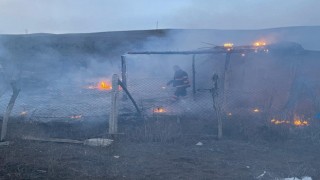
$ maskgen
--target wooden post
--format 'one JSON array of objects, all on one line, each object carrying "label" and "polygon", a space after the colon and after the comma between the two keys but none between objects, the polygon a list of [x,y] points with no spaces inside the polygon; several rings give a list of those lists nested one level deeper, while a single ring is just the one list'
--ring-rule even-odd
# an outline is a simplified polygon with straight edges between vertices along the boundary
[{"label": "wooden post", "polygon": [[196,90],[196,81],[195,77],[196,79],[195,74],[196,74],[195,67],[195,56],[196,56],[194,53],[192,60],[192,75],[193,81],[192,79],[193,83],[192,81],[193,93],[193,97],[195,100]]},{"label": "wooden post", "polygon": [[227,53],[226,55],[224,71],[222,74],[221,83],[221,89],[222,99],[223,97],[222,102],[222,110],[223,112],[226,111],[227,101],[227,97],[226,92],[228,88],[229,83],[228,80],[229,80],[228,75],[229,71],[229,67],[231,55],[231,53]]},{"label": "wooden post", "polygon": [[12,87],[13,93],[10,100],[5,113],[3,119],[2,125],[1,136],[0,141],[4,141],[6,137],[7,131],[7,125],[10,115],[15,103],[17,97],[18,97],[20,90],[21,89],[18,89],[15,82],[13,82],[11,83]]},{"label": "wooden post", "polygon": [[[121,71],[122,83],[126,88],[127,86],[127,71],[126,60],[124,55],[122,55],[121,58]],[[127,95],[125,94],[123,94],[122,100],[127,100]]]},{"label": "wooden post", "polygon": [[127,73],[126,60],[124,55],[122,56],[121,57],[121,69],[122,83],[125,85],[123,86],[127,86]]},{"label": "wooden post", "polygon": [[117,134],[118,128],[118,98],[119,94],[118,79],[119,79],[117,74],[114,74],[112,77],[112,83],[111,100],[111,107],[109,121],[109,134]]},{"label": "wooden post", "polygon": [[212,87],[211,92],[213,100],[213,107],[217,118],[218,126],[218,139],[221,139],[223,135],[223,126],[221,110],[221,103],[218,89],[218,82],[219,76],[217,74],[213,74],[212,79]]}]

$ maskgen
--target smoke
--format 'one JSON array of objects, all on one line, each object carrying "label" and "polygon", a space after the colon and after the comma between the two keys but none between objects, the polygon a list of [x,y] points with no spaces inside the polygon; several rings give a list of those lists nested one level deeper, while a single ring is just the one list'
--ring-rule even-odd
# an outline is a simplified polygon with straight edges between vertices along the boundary
[{"label": "smoke", "polygon": [[[300,28],[285,28],[250,31],[238,31],[230,30],[226,31],[218,30],[168,30],[165,37],[154,37],[145,42],[142,50],[147,51],[173,51],[196,50],[203,48],[212,48],[216,45],[222,45],[226,42],[231,42],[236,45],[251,45],[257,41],[265,41],[268,45],[269,51],[260,53],[249,53],[244,56],[237,54],[231,54],[230,69],[228,83],[228,92],[230,96],[230,104],[234,103],[236,109],[240,107],[249,109],[255,107],[264,107],[269,100],[268,98],[275,97],[272,101],[272,108],[277,111],[283,108],[293,108],[292,105],[285,105],[288,100],[286,94],[290,94],[288,98],[292,100],[288,104],[298,104],[302,97],[312,101],[313,97],[317,96],[313,89],[318,86],[319,83],[315,81],[317,77],[316,73],[316,69],[318,62],[315,61],[317,55],[311,56],[310,51],[304,50],[299,43],[308,48],[314,49],[316,44],[312,34],[319,33],[319,27],[302,27]],[[192,60],[192,55],[128,55],[127,58],[130,63],[128,67],[129,71],[129,77],[134,80],[141,78],[159,78],[168,79],[172,78],[173,72],[171,67],[176,64],[189,73],[190,79],[192,72],[191,68]],[[201,89],[207,89],[211,87],[211,76],[215,71],[221,78],[223,73],[225,58],[225,54],[219,55],[200,55],[196,56],[196,88]],[[311,111],[298,110],[303,106],[298,105],[294,111],[310,116],[315,113],[314,107],[312,103],[305,107],[313,107]],[[185,105],[185,107],[193,109],[193,104]],[[141,84],[148,82],[142,80]],[[305,93],[303,89],[308,89]],[[298,42],[293,43],[289,41]]]},{"label": "smoke", "polygon": [[[66,108],[64,113],[73,112],[79,106],[88,107],[78,111],[82,113],[94,113],[89,107],[100,107],[93,97],[100,97],[104,93],[88,93],[88,97],[82,97],[86,91],[85,86],[96,84],[103,79],[111,79],[112,73],[120,74],[120,55],[126,55],[128,74],[129,89],[138,100],[148,97],[169,96],[173,94],[174,89],[164,88],[167,82],[173,78],[173,65],[178,65],[189,74],[190,81],[192,77],[192,55],[130,55],[125,53],[131,51],[179,51],[212,48],[216,45],[222,45],[226,42],[232,42],[236,45],[249,45],[258,40],[264,40],[268,43],[277,43],[285,40],[290,41],[297,33],[313,31],[317,28],[303,28],[294,30],[286,29],[275,29],[252,31],[193,30],[162,30],[84,34],[62,35],[34,35],[8,36],[2,39],[1,59],[6,60],[3,67],[19,72],[19,78],[22,84],[21,100],[26,104],[37,104],[32,96],[27,96],[28,93],[36,93],[44,108],[49,103],[52,108],[64,106],[70,106],[70,112]],[[304,59],[312,59],[311,64],[315,63],[316,55],[312,56],[298,46],[289,44],[271,48],[269,53],[247,54],[243,57],[232,53],[230,66],[231,70],[230,81],[230,88],[237,91],[241,100],[247,100],[251,98],[246,96],[241,92],[267,94],[274,90],[279,91],[281,95],[290,88],[293,82],[291,69]],[[218,55],[196,55],[196,89],[207,89],[211,87],[211,77],[214,71],[222,76],[226,54]],[[42,97],[56,98],[44,103]],[[305,78],[315,78],[312,74],[304,73]],[[304,72],[308,68],[313,69],[318,66],[303,66]],[[107,100],[103,95],[101,103],[105,105]],[[256,104],[252,99],[251,106],[263,106],[260,104]],[[97,114],[106,110],[97,108]],[[183,106],[192,109],[191,103]],[[260,99],[260,94],[253,97]],[[312,42],[305,39],[306,44]],[[188,88],[189,96],[192,88]],[[314,81],[306,84],[315,84]],[[77,95],[82,98],[77,99]]]}]

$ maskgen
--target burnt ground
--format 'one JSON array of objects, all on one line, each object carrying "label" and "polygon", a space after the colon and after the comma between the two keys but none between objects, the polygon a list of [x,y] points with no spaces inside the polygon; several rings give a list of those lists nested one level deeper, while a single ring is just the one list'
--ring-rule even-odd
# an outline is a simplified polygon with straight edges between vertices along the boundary
[{"label": "burnt ground", "polygon": [[[310,176],[314,179],[320,179],[320,157],[319,153],[320,145],[317,141],[311,141],[291,135],[275,134],[283,138],[263,138],[263,136],[255,136],[259,138],[247,138],[240,133],[236,135],[226,132],[226,137],[222,140],[217,141],[213,133],[195,133],[201,129],[206,132],[213,123],[197,120],[189,121],[181,119],[177,121],[169,118],[165,120],[157,119],[147,123],[135,122],[122,123],[121,130],[128,133],[114,137],[115,141],[110,147],[93,147],[80,144],[73,144],[29,141],[19,139],[24,135],[30,135],[40,137],[48,137],[69,138],[82,140],[91,137],[107,137],[103,134],[108,124],[102,121],[93,123],[85,121],[44,123],[25,121],[18,119],[11,120],[9,124],[9,132],[8,139],[13,143],[8,146],[0,146],[0,179],[228,179],[243,179],[247,180],[255,179],[266,170],[266,174],[260,179],[274,179],[278,178]],[[203,146],[197,146],[197,142],[202,142]]]}]

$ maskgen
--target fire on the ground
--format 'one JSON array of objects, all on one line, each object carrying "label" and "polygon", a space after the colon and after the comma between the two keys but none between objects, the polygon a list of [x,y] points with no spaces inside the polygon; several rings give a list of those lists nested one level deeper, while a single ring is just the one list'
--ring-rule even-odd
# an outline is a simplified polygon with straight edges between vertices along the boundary
[{"label": "fire on the ground", "polygon": [[103,80],[98,83],[94,85],[91,85],[86,88],[90,89],[94,89],[103,90],[101,91],[106,90],[111,90],[112,88],[112,87],[111,83],[107,80]]},{"label": "fire on the ground", "polygon": [[294,117],[293,121],[285,120],[281,120],[273,118],[271,121],[271,123],[276,125],[283,124],[291,124],[298,127],[307,126],[309,125],[309,122],[306,120],[305,120],[299,116],[298,115],[294,115]]},{"label": "fire on the ground", "polygon": [[153,111],[155,113],[165,113],[166,111],[166,109],[162,107],[156,107],[158,108],[154,108]]}]

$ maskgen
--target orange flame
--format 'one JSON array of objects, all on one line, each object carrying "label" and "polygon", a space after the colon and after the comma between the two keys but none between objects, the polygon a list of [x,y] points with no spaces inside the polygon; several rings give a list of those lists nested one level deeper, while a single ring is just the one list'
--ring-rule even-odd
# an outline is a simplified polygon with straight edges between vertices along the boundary
[{"label": "orange flame", "polygon": [[253,46],[257,47],[266,46],[266,42],[260,41],[258,41],[254,43]]},{"label": "orange flame", "polygon": [[156,113],[164,113],[167,111],[162,107],[158,107],[154,109],[153,112]]},{"label": "orange flame", "polygon": [[298,127],[304,126],[308,126],[309,124],[309,122],[305,120],[302,120],[299,116],[295,115],[294,118],[293,122],[291,122],[287,120],[281,120],[273,119],[272,118],[271,123],[276,125],[283,124],[291,124]]},{"label": "orange flame", "polygon": [[98,90],[111,90],[112,88],[111,84],[106,81],[100,81],[99,84],[98,88],[100,89]]},{"label": "orange flame", "polygon": [[305,126],[309,125],[309,122],[305,120],[302,120],[299,116],[295,115],[294,118],[294,122],[292,123],[296,126]]},{"label": "orange flame", "polygon": [[112,86],[110,82],[105,80],[100,81],[98,84],[95,85],[91,85],[86,87],[87,89],[91,89],[106,90],[111,90],[112,88]]},{"label": "orange flame", "polygon": [[231,48],[235,45],[232,43],[225,43],[224,46],[226,48]]}]

